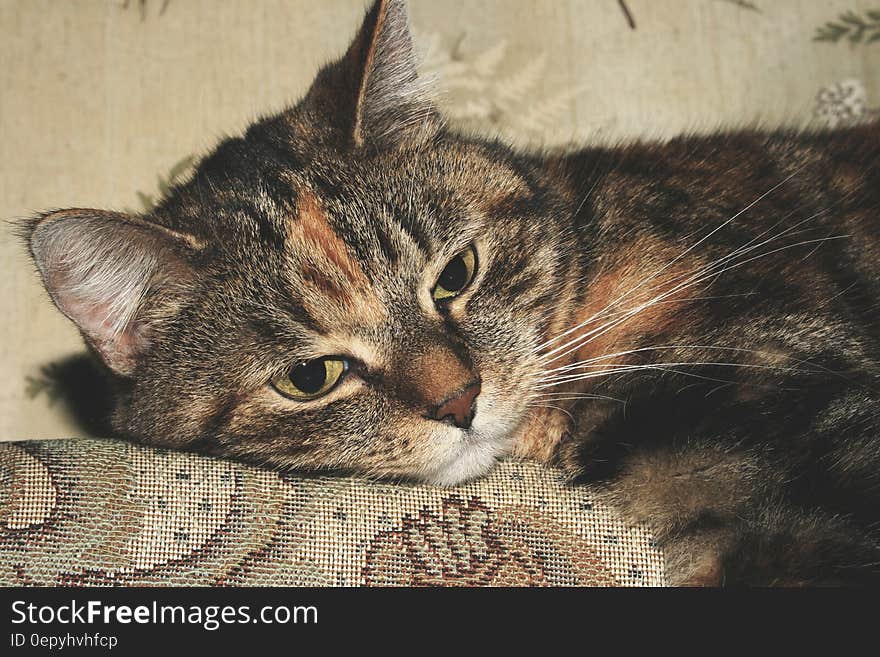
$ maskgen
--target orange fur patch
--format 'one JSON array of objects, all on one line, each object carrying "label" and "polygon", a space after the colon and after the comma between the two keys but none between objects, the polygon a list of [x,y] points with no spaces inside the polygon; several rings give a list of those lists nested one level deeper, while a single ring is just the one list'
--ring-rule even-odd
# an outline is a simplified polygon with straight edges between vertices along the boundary
[{"label": "orange fur patch", "polygon": [[334,321],[327,316],[327,301],[343,311],[346,318],[362,324],[378,324],[386,315],[384,308],[367,276],[349,250],[347,245],[334,231],[325,212],[314,195],[306,191],[301,194],[298,201],[298,212],[296,218],[290,222],[289,236],[292,242],[306,258],[299,271],[302,281],[316,290],[319,294],[304,300],[314,315],[324,317],[329,323]]},{"label": "orange fur patch", "polygon": [[[655,276],[651,274],[664,268],[680,254],[679,250],[656,238],[642,237],[620,252],[617,261],[597,274],[588,285],[587,300],[571,320],[574,326],[585,324],[566,341],[574,340],[577,335],[586,336],[583,344],[570,354],[554,363],[556,367],[569,363],[599,358],[606,355],[651,345],[650,336],[666,332],[685,321],[682,311],[688,306],[686,298],[695,296],[706,284],[682,285],[705,264],[695,257],[681,259]],[[627,363],[627,355],[595,361],[595,371],[601,371],[600,365],[609,367]]]},{"label": "orange fur patch", "polygon": [[315,249],[329,262],[333,264],[353,286],[365,285],[369,282],[357,263],[350,257],[347,246],[334,232],[325,214],[314,195],[305,192],[300,198],[298,206],[299,212],[299,220],[297,224],[302,240]]},{"label": "orange fur patch", "polygon": [[[653,337],[691,320],[687,316],[688,298],[700,295],[705,283],[692,286],[683,284],[707,264],[697,257],[686,257],[670,265],[681,252],[679,248],[652,236],[643,236],[620,248],[614,260],[602,268],[589,283],[585,303],[572,312],[570,303],[561,303],[548,328],[549,336],[560,335],[567,329],[584,324],[580,328],[549,346],[547,352],[560,347],[558,352],[547,357],[561,356],[547,367],[555,368],[616,353],[658,344]],[[546,461],[550,459],[565,436],[571,418],[562,410],[549,408],[536,412],[517,436],[514,450],[516,455]],[[593,367],[576,370],[571,374],[594,372],[631,362],[632,356],[623,355],[594,361]],[[579,380],[553,388],[553,392],[587,392],[599,378]],[[596,403],[589,410],[599,417],[607,413],[606,405]],[[566,286],[564,297],[568,299],[577,279],[573,277]],[[581,420],[588,422],[586,410],[581,410]],[[645,305],[642,309],[626,318],[627,313]],[[577,347],[579,335],[586,341]],[[562,400],[558,406],[565,407],[570,404]],[[664,297],[659,302],[650,304],[657,297]],[[668,265],[661,273],[651,276]]]},{"label": "orange fur patch", "polygon": [[517,435],[514,445],[514,455],[519,458],[528,458],[543,462],[549,462],[565,432],[571,419],[561,411],[553,408],[538,408]]}]

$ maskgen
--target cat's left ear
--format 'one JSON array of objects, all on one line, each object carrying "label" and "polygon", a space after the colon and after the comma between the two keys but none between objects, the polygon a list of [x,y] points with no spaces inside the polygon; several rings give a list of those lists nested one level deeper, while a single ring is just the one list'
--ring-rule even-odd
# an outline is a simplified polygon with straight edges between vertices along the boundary
[{"label": "cat's left ear", "polygon": [[443,121],[429,97],[429,82],[419,77],[405,0],[376,0],[368,12],[359,31],[343,57],[320,72],[306,98],[306,104],[319,112],[334,131],[343,130],[342,140],[355,147],[389,147],[406,140],[429,138],[441,127]]},{"label": "cat's left ear", "polygon": [[131,376],[144,356],[151,348],[158,329],[174,306],[175,300],[193,278],[193,271],[189,265],[189,254],[199,247],[194,238],[136,217],[98,210],[72,209],[50,212],[22,226],[34,262],[52,299],[61,311],[77,325],[86,340],[110,369],[122,376]]}]

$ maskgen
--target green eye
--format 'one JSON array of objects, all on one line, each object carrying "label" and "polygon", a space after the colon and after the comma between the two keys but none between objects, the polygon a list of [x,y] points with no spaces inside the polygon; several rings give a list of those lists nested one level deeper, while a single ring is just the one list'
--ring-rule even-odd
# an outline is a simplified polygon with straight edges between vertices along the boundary
[{"label": "green eye", "polygon": [[432,292],[433,299],[439,302],[451,299],[459,295],[473,280],[476,269],[476,253],[474,247],[470,247],[459,254],[448,263],[442,272]]},{"label": "green eye", "polygon": [[349,362],[344,359],[329,357],[324,357],[303,362],[293,367],[283,374],[276,377],[272,380],[272,385],[279,393],[294,400],[303,401],[314,399],[326,394],[335,387],[349,368]]}]

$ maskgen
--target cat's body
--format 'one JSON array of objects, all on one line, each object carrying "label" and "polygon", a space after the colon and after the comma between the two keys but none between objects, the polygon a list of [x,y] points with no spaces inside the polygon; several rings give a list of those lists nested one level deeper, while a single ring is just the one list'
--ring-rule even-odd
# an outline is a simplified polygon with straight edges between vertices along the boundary
[{"label": "cat's body", "polygon": [[345,58],[323,70],[299,106],[253,125],[244,138],[227,140],[148,218],[80,210],[51,212],[30,224],[30,247],[48,290],[119,381],[116,428],[131,439],[291,468],[333,469],[451,484],[486,473],[497,459],[512,452],[561,465],[577,482],[594,481],[630,519],[650,524],[667,555],[673,583],[771,583],[868,582],[878,578],[880,502],[880,217],[880,127],[809,135],[743,132],[616,148],[590,148],[549,155],[522,154],[495,142],[463,137],[447,129],[418,86],[402,2],[376,2]]},{"label": "cat's body", "polygon": [[632,519],[647,522],[665,544],[673,581],[780,583],[859,581],[878,573],[877,523],[880,518],[880,366],[880,125],[816,135],[742,133],[677,139],[667,144],[583,151],[567,157],[564,164],[575,200],[587,199],[573,222],[583,239],[578,253],[590,255],[580,272],[587,284],[574,292],[562,325],[583,327],[546,348],[567,385],[550,388],[616,398],[547,401],[566,410],[555,445],[536,426],[534,447],[527,438],[520,447],[548,456],[584,481],[604,482],[610,499]]}]

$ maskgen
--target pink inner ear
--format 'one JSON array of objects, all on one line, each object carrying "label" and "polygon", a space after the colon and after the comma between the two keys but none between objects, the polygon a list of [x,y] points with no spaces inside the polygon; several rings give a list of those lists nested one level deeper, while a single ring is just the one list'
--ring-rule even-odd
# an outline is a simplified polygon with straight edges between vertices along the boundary
[{"label": "pink inner ear", "polygon": [[148,346],[146,324],[134,317],[141,294],[121,293],[117,290],[103,289],[89,282],[77,282],[70,274],[70,269],[60,262],[55,264],[57,268],[46,277],[47,286],[62,312],[76,323],[88,341],[111,369],[122,375],[130,374],[135,368],[138,355],[144,352]]},{"label": "pink inner ear", "polygon": [[61,308],[65,314],[75,321],[90,343],[113,370],[121,374],[129,374],[134,368],[138,354],[148,347],[145,332],[136,320],[132,321],[121,330],[116,329],[112,316],[114,304],[79,298],[73,294],[64,299],[59,299]]},{"label": "pink inner ear", "polygon": [[35,224],[30,237],[31,250],[46,287],[59,309],[78,326],[85,337],[112,370],[124,375],[132,373],[139,359],[148,349],[151,326],[143,305],[152,287],[173,279],[175,287],[187,278],[188,270],[177,251],[181,244],[193,245],[178,234],[124,215],[96,210],[72,209],[50,213]]}]

